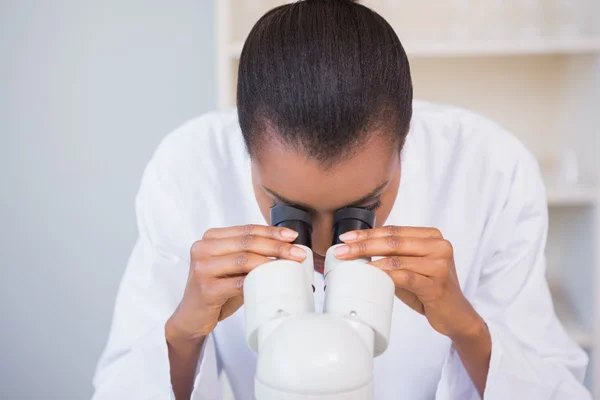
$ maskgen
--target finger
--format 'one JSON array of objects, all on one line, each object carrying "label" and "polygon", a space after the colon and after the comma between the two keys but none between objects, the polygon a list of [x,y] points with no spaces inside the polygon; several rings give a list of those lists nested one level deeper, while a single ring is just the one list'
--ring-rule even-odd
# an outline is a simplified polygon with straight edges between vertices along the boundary
[{"label": "finger", "polygon": [[253,253],[267,257],[275,257],[297,261],[301,261],[305,259],[307,254],[303,248],[283,241],[252,235],[247,235],[243,236],[231,237],[219,239],[202,240],[195,250],[205,255],[216,256],[220,256],[243,252],[248,252]]},{"label": "finger", "polygon": [[216,280],[211,286],[210,293],[214,303],[222,306],[228,299],[243,295],[243,289],[245,278],[245,276],[236,276],[234,277],[224,278]]},{"label": "finger", "polygon": [[352,259],[365,257],[386,256],[408,256],[421,257],[426,256],[435,252],[439,245],[440,239],[408,237],[390,236],[363,240],[344,244],[336,248],[334,253],[338,259]]},{"label": "finger", "polygon": [[240,296],[235,296],[230,298],[225,302],[221,308],[221,311],[219,317],[219,321],[226,319],[239,309],[244,303],[244,299],[243,295],[238,295]]},{"label": "finger", "polygon": [[414,227],[387,226],[379,228],[365,230],[349,231],[339,236],[341,240],[346,243],[368,239],[393,236],[427,238],[443,238],[441,232],[436,228]]},{"label": "finger", "polygon": [[395,293],[397,298],[398,298],[408,306],[419,313],[424,315],[424,305],[415,294],[405,289],[400,288],[396,288]]},{"label": "finger", "polygon": [[434,285],[434,281],[427,277],[411,271],[403,270],[396,270],[387,272],[392,279],[395,285],[396,289],[404,289],[409,291],[418,296],[422,295]]},{"label": "finger", "polygon": [[443,260],[432,259],[419,257],[393,256],[391,257],[386,257],[376,261],[370,262],[370,264],[385,271],[405,270],[410,271],[429,277],[437,277],[442,275],[448,271],[448,264]]},{"label": "finger", "polygon": [[246,274],[248,273],[258,266],[273,260],[262,255],[246,252],[240,252],[234,254],[218,257],[214,257],[208,260],[202,267],[207,269],[211,277],[226,277],[234,275]]},{"label": "finger", "polygon": [[296,239],[298,235],[298,233],[288,228],[258,225],[252,225],[248,225],[220,228],[213,228],[206,231],[202,239],[217,239],[231,237],[252,235],[281,240],[290,242]]}]

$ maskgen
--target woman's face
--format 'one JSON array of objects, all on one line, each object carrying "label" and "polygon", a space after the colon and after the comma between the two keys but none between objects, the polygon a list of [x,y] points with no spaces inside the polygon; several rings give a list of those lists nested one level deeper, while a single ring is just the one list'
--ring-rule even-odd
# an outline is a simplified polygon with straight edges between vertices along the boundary
[{"label": "woman's face", "polygon": [[370,140],[352,157],[326,170],[317,162],[308,158],[305,154],[274,141],[264,145],[252,161],[252,178],[255,195],[260,209],[266,221],[270,221],[270,208],[276,205],[289,205],[304,209],[310,213],[313,221],[312,248],[315,255],[315,268],[322,270],[323,256],[332,243],[333,214],[339,209],[350,206],[369,209],[375,211],[377,227],[382,226],[389,215],[397,195],[400,181],[400,160],[398,148],[387,141],[373,135]]}]

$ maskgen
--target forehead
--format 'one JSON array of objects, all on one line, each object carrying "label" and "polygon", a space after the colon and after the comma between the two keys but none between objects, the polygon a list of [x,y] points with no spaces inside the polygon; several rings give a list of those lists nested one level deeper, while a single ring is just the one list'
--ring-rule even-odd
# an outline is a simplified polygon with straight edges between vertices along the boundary
[{"label": "forehead", "polygon": [[399,162],[399,153],[397,147],[382,139],[374,138],[366,143],[350,157],[341,161],[330,167],[326,168],[302,152],[274,141],[264,145],[260,154],[253,158],[252,167],[253,179],[256,184],[271,189],[287,199],[296,203],[307,205],[316,210],[335,210],[354,202],[369,193],[382,184],[392,179],[393,174]]}]

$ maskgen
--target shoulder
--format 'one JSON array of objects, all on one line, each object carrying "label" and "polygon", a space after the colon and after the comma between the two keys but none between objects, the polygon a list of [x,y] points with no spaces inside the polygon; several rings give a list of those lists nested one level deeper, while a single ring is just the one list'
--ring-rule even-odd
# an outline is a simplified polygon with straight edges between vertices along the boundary
[{"label": "shoulder", "polygon": [[158,146],[145,169],[136,203],[143,214],[139,215],[151,229],[159,227],[163,236],[166,230],[178,239],[173,242],[189,244],[201,237],[204,231],[210,227],[223,225],[232,222],[223,220],[229,216],[237,216],[245,206],[249,197],[248,191],[251,187],[249,169],[249,161],[235,110],[220,112],[211,112],[190,120],[167,135]]},{"label": "shoulder", "polygon": [[210,112],[189,120],[168,134],[160,143],[154,153],[147,168],[164,179],[190,187],[196,184],[205,185],[211,182],[215,183],[219,181],[225,170],[230,174],[234,174],[248,162],[242,135],[238,123],[237,112],[234,110]]},{"label": "shoulder", "polygon": [[[142,187],[153,187],[171,199],[187,216],[196,209],[215,204],[221,204],[221,197],[226,196],[235,197],[240,188],[245,188],[249,175],[249,161],[235,110],[220,112],[211,112],[190,120],[167,135],[156,148],[145,170],[142,180]],[[156,199],[150,198],[149,202],[156,202]]]},{"label": "shoulder", "polygon": [[501,212],[510,202],[515,208],[527,208],[541,213],[547,205],[544,184],[537,160],[516,137],[500,125],[481,115],[460,108],[421,103],[416,104],[410,136],[414,136],[406,144],[411,146],[407,154],[411,165],[418,172],[414,173],[427,193],[433,214],[438,215],[443,207],[448,207],[444,212],[451,214],[461,210],[465,211],[461,217],[464,221],[469,217],[476,223],[487,221],[494,215]]},{"label": "shoulder", "polygon": [[516,137],[500,125],[483,116],[460,108],[421,103],[416,105],[411,133],[412,138],[410,159],[420,168],[414,186],[423,204],[426,223],[439,228],[455,247],[455,258],[462,269],[458,273],[466,279],[478,276],[470,266],[481,268],[485,263],[476,260],[486,260],[507,247],[514,236],[527,223],[529,229],[541,238],[547,223],[547,205],[544,185],[536,159]]},{"label": "shoulder", "polygon": [[153,160],[165,166],[173,168],[182,167],[197,160],[205,163],[224,161],[230,156],[237,156],[243,145],[243,141],[239,127],[236,110],[227,110],[229,111],[212,112],[201,115],[186,122],[167,135],[158,146],[153,156]]},{"label": "shoulder", "polygon": [[422,152],[426,151],[438,159],[438,164],[443,164],[444,168],[452,166],[478,172],[485,175],[512,174],[517,167],[531,169],[537,173],[538,167],[536,158],[523,144],[519,139],[506,129],[497,123],[479,114],[461,108],[422,102],[415,102],[412,133]]}]

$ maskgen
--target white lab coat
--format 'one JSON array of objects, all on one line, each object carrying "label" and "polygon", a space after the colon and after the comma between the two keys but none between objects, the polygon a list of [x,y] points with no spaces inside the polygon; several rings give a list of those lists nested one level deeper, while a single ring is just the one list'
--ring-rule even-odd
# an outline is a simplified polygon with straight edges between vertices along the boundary
[{"label": "white lab coat", "polygon": [[[463,110],[416,102],[413,123],[402,157],[402,178],[399,193],[386,225],[437,227],[454,246],[456,267],[463,292],[488,324],[492,338],[492,353],[485,394],[486,400],[587,399],[591,397],[581,384],[587,364],[586,354],[570,339],[556,318],[545,278],[544,250],[548,224],[545,192],[535,160],[516,139],[491,122]],[[110,336],[94,377],[95,400],[172,399],[164,325],[182,297],[188,272],[190,246],[209,228],[253,223],[264,224],[252,191],[249,165],[235,111],[209,114],[189,122],[166,138],[155,153],[144,174],[136,202],[139,236],[120,286]],[[480,398],[450,341],[433,330],[424,317],[395,300],[389,349],[375,360],[375,400],[411,399],[472,400]],[[244,308],[218,325],[203,347],[192,399],[220,399],[219,372],[226,371],[237,400],[253,399],[253,377],[257,358],[244,339]],[[323,277],[315,272],[315,300],[317,309],[323,308]]]}]

